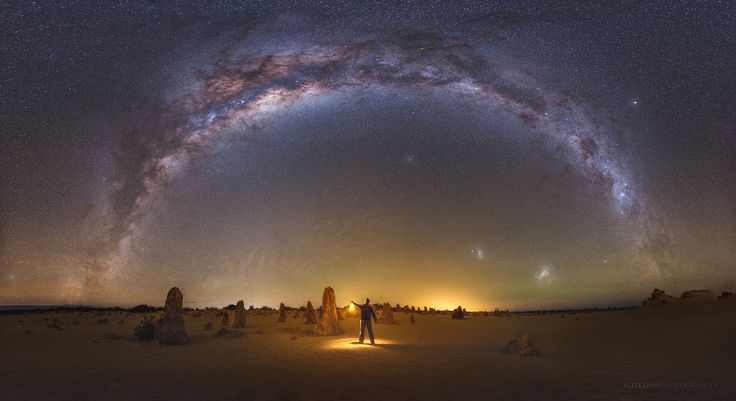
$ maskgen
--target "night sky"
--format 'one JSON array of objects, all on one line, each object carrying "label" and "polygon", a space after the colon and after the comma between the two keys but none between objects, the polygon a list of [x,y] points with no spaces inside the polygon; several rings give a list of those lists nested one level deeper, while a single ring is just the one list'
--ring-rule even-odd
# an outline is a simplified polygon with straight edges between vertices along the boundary
[{"label": "night sky", "polygon": [[552,6],[545,2],[362,2],[349,3],[219,2],[22,2],[0,5],[0,304],[161,304],[169,287],[180,286],[187,306],[222,306],[244,298],[246,305],[318,303],[324,286],[334,286],[340,305],[369,296],[375,301],[446,308],[461,304],[469,309],[542,308],[635,304],[659,286],[676,295],[686,289],[736,290],[736,5],[732,2],[567,2]]}]

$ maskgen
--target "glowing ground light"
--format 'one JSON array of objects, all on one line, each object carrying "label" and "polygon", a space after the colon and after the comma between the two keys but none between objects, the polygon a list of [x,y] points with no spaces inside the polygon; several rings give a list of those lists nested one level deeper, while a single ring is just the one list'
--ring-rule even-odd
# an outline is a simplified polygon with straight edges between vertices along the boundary
[{"label": "glowing ground light", "polygon": [[372,345],[367,341],[362,344],[358,342],[358,340],[353,337],[349,338],[341,338],[329,341],[328,341],[324,347],[325,349],[340,350],[384,350],[398,344],[395,341],[377,338],[374,345]]}]

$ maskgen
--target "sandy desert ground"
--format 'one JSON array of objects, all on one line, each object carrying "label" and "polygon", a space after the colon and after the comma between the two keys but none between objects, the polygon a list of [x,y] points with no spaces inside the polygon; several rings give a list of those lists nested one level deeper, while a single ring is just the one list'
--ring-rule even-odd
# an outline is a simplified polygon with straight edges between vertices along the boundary
[{"label": "sandy desert ground", "polygon": [[[185,318],[191,344],[180,346],[165,346],[134,341],[133,330],[142,315],[122,313],[39,313],[19,315],[0,315],[0,386],[4,400],[431,400],[736,400],[736,303],[733,299],[717,300],[713,297],[697,297],[630,310],[584,313],[502,317],[471,316],[461,322],[444,315],[416,315],[416,324],[410,324],[408,314],[396,313],[397,325],[375,325],[378,346],[355,345],[358,320],[353,317],[340,322],[347,334],[336,337],[310,337],[302,318],[288,318],[286,323],[276,323],[277,315],[247,317],[247,327],[235,338],[214,337],[221,320],[216,311],[187,312]],[[509,340],[526,332],[541,355],[530,357],[500,353]],[[211,321],[215,328],[207,332],[202,326]],[[107,317],[106,325],[96,322]],[[53,327],[55,318],[60,329]]]}]

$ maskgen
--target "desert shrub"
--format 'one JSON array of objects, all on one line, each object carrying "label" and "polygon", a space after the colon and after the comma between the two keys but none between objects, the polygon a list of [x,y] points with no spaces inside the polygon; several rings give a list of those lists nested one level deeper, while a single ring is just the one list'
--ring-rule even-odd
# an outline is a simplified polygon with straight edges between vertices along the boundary
[{"label": "desert shrub", "polygon": [[147,317],[140,321],[140,322],[134,329],[134,334],[139,340],[144,341],[150,341],[154,340],[155,336],[155,323],[153,318]]}]

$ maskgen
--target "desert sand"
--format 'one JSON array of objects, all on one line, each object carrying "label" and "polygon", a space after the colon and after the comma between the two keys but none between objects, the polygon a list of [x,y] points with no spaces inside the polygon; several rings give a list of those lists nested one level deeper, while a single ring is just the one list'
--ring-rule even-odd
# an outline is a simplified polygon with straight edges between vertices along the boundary
[{"label": "desert sand", "polygon": [[[374,324],[378,345],[357,345],[358,319],[350,316],[339,322],[346,334],[321,338],[309,335],[313,327],[289,313],[285,323],[277,323],[278,313],[262,316],[248,310],[246,327],[228,335],[215,337],[222,319],[216,310],[184,312],[189,344],[167,346],[137,341],[132,333],[143,314],[123,313],[66,313],[42,312],[0,315],[0,386],[4,400],[479,400],[729,400],[736,394],[736,302],[732,299],[718,300],[713,296],[699,296],[626,310],[574,313],[493,315],[471,314],[463,320],[451,320],[449,315],[414,314],[416,324],[409,324],[409,313],[394,312],[395,325]],[[528,357],[501,352],[511,339],[526,333],[539,355]],[[209,321],[214,328],[204,329]]]}]

